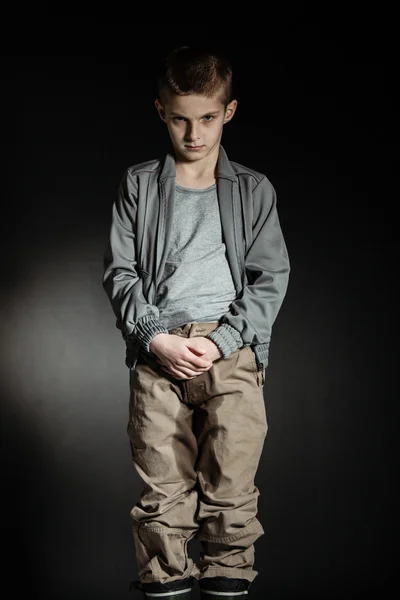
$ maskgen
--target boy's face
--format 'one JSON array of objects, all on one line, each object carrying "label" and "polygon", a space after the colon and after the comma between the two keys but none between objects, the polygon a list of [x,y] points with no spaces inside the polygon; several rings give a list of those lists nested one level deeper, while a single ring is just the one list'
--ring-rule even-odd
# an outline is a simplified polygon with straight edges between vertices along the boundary
[{"label": "boy's face", "polygon": [[232,119],[237,106],[237,101],[233,100],[225,109],[220,99],[219,94],[212,98],[194,94],[183,96],[168,94],[168,98],[163,105],[159,99],[154,102],[162,120],[166,123],[173,146],[180,160],[193,162],[205,158],[219,145],[222,135],[224,124]]}]

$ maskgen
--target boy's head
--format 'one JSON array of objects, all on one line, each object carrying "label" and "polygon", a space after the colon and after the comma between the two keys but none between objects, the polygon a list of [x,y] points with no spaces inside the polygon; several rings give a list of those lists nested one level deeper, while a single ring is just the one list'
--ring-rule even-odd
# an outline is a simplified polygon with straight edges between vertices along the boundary
[{"label": "boy's head", "polygon": [[[175,50],[166,57],[162,64],[158,77],[158,97],[154,102],[161,118],[167,125],[172,143],[181,160],[194,161],[209,155],[220,143],[224,124],[232,119],[237,106],[237,100],[232,99],[232,68],[227,58],[218,50],[189,47],[185,46]],[[197,150],[192,150],[193,146],[201,147]]]}]

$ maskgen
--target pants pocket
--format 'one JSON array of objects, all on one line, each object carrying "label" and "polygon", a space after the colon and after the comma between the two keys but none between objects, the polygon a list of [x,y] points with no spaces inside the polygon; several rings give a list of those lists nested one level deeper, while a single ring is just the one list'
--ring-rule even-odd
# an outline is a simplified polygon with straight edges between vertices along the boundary
[{"label": "pants pocket", "polygon": [[258,386],[262,388],[265,382],[265,367],[259,369],[257,362],[255,353],[251,346],[244,346],[249,356],[252,369],[257,382]]}]

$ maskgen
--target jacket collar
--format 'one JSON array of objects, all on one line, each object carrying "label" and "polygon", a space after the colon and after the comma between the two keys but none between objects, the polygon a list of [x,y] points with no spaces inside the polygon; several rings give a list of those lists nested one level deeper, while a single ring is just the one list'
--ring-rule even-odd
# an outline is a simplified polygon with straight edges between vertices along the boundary
[{"label": "jacket collar", "polygon": [[[219,177],[232,180],[236,180],[236,175],[231,165],[226,152],[220,143],[219,154],[217,164],[217,177]],[[176,177],[176,166],[174,154],[171,152],[167,152],[160,176],[160,179],[164,179],[170,177]]]}]

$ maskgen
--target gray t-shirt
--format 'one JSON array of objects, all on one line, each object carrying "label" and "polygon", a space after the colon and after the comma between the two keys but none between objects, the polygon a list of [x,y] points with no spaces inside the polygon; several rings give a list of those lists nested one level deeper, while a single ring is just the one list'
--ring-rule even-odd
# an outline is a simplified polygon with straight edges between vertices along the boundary
[{"label": "gray t-shirt", "polygon": [[173,220],[170,245],[164,270],[157,293],[157,306],[160,312],[160,322],[169,330],[193,321],[202,322],[215,322],[228,311],[231,303],[236,297],[236,292],[227,260],[225,244],[223,242],[216,183],[204,189],[184,188],[176,183]]}]

